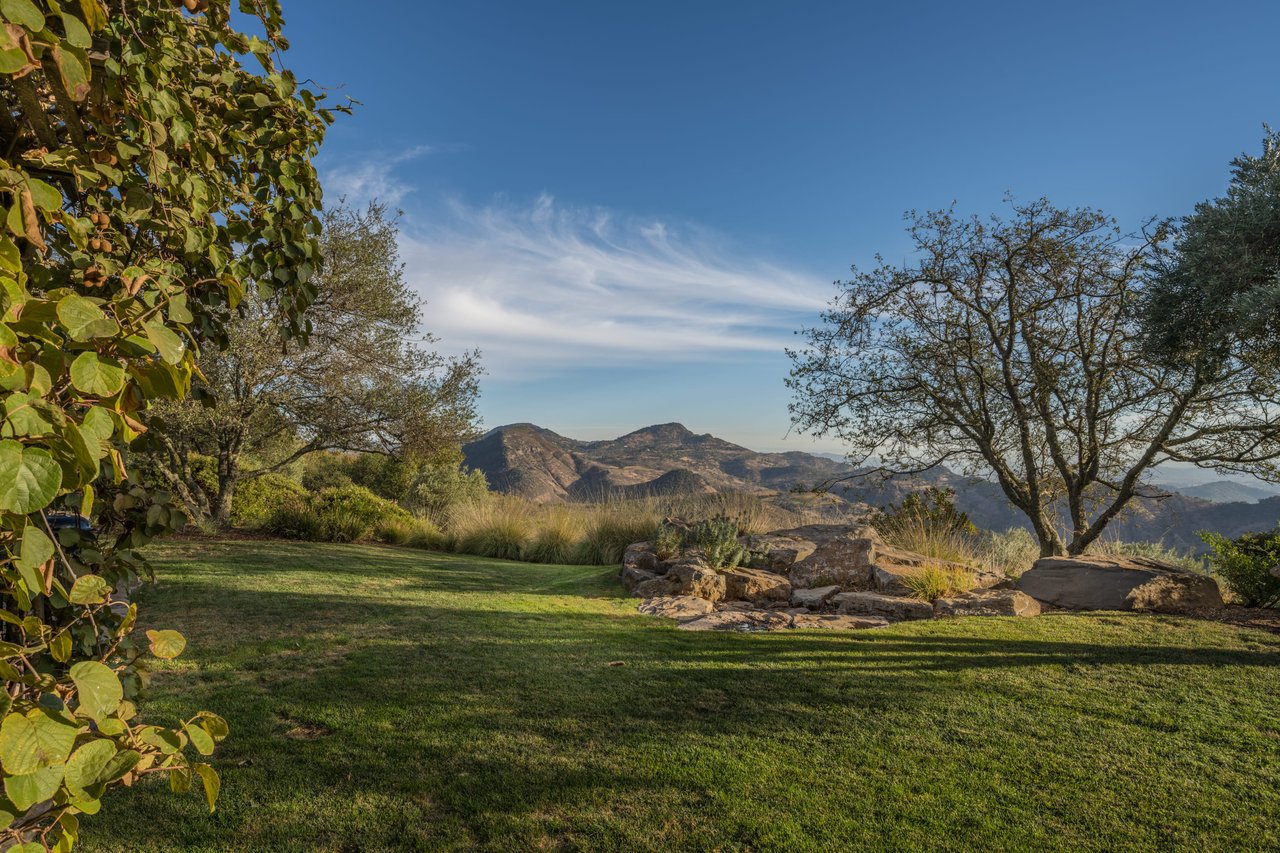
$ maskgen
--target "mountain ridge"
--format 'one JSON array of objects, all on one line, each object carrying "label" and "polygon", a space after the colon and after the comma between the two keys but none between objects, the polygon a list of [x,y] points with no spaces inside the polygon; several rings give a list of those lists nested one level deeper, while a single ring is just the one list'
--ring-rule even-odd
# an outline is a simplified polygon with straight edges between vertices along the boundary
[{"label": "mountain ridge", "polygon": [[[910,491],[929,485],[956,490],[956,503],[979,527],[999,531],[1028,525],[1024,516],[1009,504],[998,484],[938,468],[913,477],[879,482],[837,482],[860,472],[846,461],[798,450],[779,453],[760,453],[709,434],[699,434],[676,422],[646,426],[613,439],[586,441],[566,437],[530,422],[497,426],[463,448],[465,466],[484,472],[492,489],[538,502],[584,501],[736,491],[771,498],[791,490],[809,489],[820,483],[837,481],[829,491],[854,509],[865,510],[899,502]],[[1185,492],[1165,490],[1155,485],[1134,501],[1109,527],[1106,535],[1136,541],[1160,541],[1172,547],[1204,551],[1198,532],[1211,529],[1232,537],[1249,531],[1273,528],[1280,522],[1280,495],[1252,496],[1249,487],[1209,490],[1210,494],[1252,497],[1248,500],[1216,501]]]}]

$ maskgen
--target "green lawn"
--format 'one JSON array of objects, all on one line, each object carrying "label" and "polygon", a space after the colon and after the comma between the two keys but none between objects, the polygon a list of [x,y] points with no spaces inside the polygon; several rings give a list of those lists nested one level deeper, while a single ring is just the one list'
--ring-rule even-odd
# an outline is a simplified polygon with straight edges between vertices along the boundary
[{"label": "green lawn", "polygon": [[817,850],[1276,849],[1280,843],[1280,636],[1203,621],[1115,614],[915,623],[855,633],[712,634],[678,632],[666,621],[637,615],[605,567],[536,566],[387,548],[245,541],[187,541],[154,550],[160,584],[143,593],[145,622],[182,629],[192,642],[187,654],[156,676],[144,713],[160,721],[205,707],[227,716],[233,733],[214,759],[225,780],[220,808],[210,816],[197,795],[174,796],[162,782],[119,792],[86,827],[84,850],[370,851],[410,849]]}]

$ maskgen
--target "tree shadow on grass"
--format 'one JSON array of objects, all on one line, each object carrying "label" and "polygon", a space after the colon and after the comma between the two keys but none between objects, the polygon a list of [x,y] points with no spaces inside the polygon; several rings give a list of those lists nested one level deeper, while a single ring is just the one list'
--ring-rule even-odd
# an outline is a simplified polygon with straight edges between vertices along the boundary
[{"label": "tree shadow on grass", "polygon": [[[497,590],[462,560],[415,590],[423,602],[402,601],[393,589],[340,594],[241,589],[184,577],[181,584],[151,591],[160,612],[188,632],[197,672],[163,674],[147,715],[212,708],[228,716],[234,734],[215,758],[227,775],[223,806],[212,819],[154,785],[142,785],[113,802],[110,814],[141,841],[162,849],[388,849],[582,843],[578,833],[597,833],[594,846],[662,846],[663,832],[719,833],[721,842],[767,847],[767,830],[723,805],[726,792],[748,797],[763,773],[790,773],[768,789],[784,799],[797,784],[810,798],[795,820],[865,821],[871,807],[864,785],[885,762],[897,762],[902,774],[939,772],[928,764],[959,767],[959,780],[981,774],[986,749],[1007,749],[1010,762],[1024,750],[1087,752],[1080,730],[1124,731],[1110,760],[1124,762],[1124,750],[1190,749],[1206,737],[1161,720],[1179,710],[1197,716],[1178,696],[1262,692],[1280,660],[1280,640],[1259,639],[1248,647],[1200,647],[1187,639],[1208,628],[1146,616],[920,623],[862,632],[747,634],[685,633],[658,619],[608,611],[608,603],[521,599],[539,593],[527,583]],[[1150,720],[1119,709],[1126,692],[1149,691]],[[326,733],[313,740],[291,739],[287,733],[303,725]],[[763,801],[758,810],[776,823],[784,814]],[[839,755],[844,767],[823,765],[823,752]],[[1156,789],[1163,775],[1157,766],[1144,784]],[[652,828],[643,845],[630,833]],[[1278,728],[1274,714],[1254,725]],[[1056,695],[1067,680],[1076,692]],[[926,834],[929,817],[915,817]]]}]

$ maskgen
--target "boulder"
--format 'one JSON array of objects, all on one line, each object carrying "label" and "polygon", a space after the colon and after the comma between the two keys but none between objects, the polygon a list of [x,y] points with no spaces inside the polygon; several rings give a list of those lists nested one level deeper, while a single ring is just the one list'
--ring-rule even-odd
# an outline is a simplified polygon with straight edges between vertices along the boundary
[{"label": "boulder", "polygon": [[630,592],[633,596],[645,599],[668,596],[676,594],[675,582],[669,577],[655,577],[638,583]]},{"label": "boulder", "polygon": [[705,599],[691,596],[663,596],[645,600],[638,607],[639,612],[649,615],[671,618],[681,620],[700,617],[714,611],[714,605]]},{"label": "boulder", "polygon": [[754,552],[764,552],[764,567],[771,571],[786,575],[797,561],[807,558],[817,549],[817,544],[812,541],[788,535],[771,533],[760,536],[742,537],[742,544]]},{"label": "boulder", "polygon": [[1041,602],[1072,610],[1145,610],[1168,611],[1222,607],[1222,598],[1217,583],[1209,577],[1143,557],[1043,557],[1019,578],[1016,588]]},{"label": "boulder", "polygon": [[679,623],[677,627],[681,630],[700,631],[704,630],[723,631],[754,632],[784,629],[791,626],[793,617],[787,614],[775,611],[726,609]]},{"label": "boulder", "polygon": [[620,571],[619,577],[623,586],[628,592],[632,592],[639,584],[657,577],[654,572],[641,569],[633,565],[624,564]]},{"label": "boulder", "polygon": [[846,592],[834,596],[831,600],[841,614],[878,616],[893,620],[931,619],[935,615],[931,604],[914,599],[871,592]]},{"label": "boulder", "polygon": [[878,617],[835,614],[798,614],[793,616],[791,628],[798,629],[855,630],[882,627],[890,624],[886,619]]},{"label": "boulder", "polygon": [[671,594],[696,596],[713,602],[723,600],[726,592],[726,585],[724,577],[700,560],[694,559],[686,559],[671,564],[665,578],[671,582]]},{"label": "boulder", "polygon": [[844,528],[845,534],[832,537],[816,548],[812,554],[796,562],[790,569],[789,576],[794,588],[808,588],[835,585],[847,590],[866,589],[871,583],[872,559],[878,540],[870,528]]},{"label": "boulder", "polygon": [[794,589],[791,598],[791,603],[796,606],[814,609],[818,609],[826,605],[830,599],[841,591],[838,585],[825,586],[807,589]]},{"label": "boulder", "polygon": [[1029,617],[1041,615],[1041,606],[1039,602],[1024,593],[1010,589],[986,589],[945,598],[941,598],[934,602],[933,609],[936,617],[986,616],[1008,616]]},{"label": "boulder", "polygon": [[785,577],[767,570],[740,567],[721,572],[725,586],[724,597],[731,600],[745,600],[759,603],[773,601],[787,602],[791,599],[792,588],[790,583]]},{"label": "boulder", "polygon": [[650,542],[638,542],[629,545],[624,553],[623,562],[624,568],[633,568],[655,574],[662,574],[665,570],[665,565],[652,550]]}]

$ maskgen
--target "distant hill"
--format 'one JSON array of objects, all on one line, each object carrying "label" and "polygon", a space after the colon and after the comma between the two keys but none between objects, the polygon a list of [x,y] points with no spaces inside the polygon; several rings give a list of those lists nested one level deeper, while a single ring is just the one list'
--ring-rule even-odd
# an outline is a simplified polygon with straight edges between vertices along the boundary
[{"label": "distant hill", "polygon": [[1183,495],[1199,498],[1214,503],[1255,503],[1262,500],[1280,495],[1277,490],[1226,480],[1220,480],[1197,485],[1183,485],[1169,488]]},{"label": "distant hill", "polygon": [[517,494],[536,501],[588,500],[618,493],[626,496],[731,491],[765,494],[789,489],[798,484],[811,485],[854,472],[847,463],[800,452],[762,454],[707,434],[696,434],[676,422],[646,427],[612,440],[588,442],[575,440],[531,424],[522,423],[496,427],[480,439],[463,447],[465,465],[483,471],[495,490]]},{"label": "distant hill", "polygon": [[[997,484],[938,468],[913,477],[888,481],[846,480],[859,471],[833,455],[801,452],[759,453],[708,434],[696,434],[677,422],[650,426],[607,441],[579,441],[532,424],[522,423],[497,427],[463,448],[465,465],[484,472],[492,489],[540,502],[580,501],[717,492],[743,492],[766,496],[831,482],[830,495],[856,509],[871,509],[899,502],[908,492],[929,485],[955,489],[957,504],[980,527],[997,531],[1028,526],[1023,515],[1011,506]],[[1163,541],[1168,546],[1203,551],[1198,531],[1211,530],[1234,536],[1244,532],[1274,528],[1280,521],[1280,497],[1261,488],[1224,481],[1170,491],[1152,488],[1109,526],[1107,534],[1129,540]]]}]

